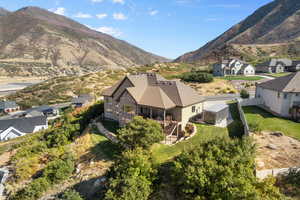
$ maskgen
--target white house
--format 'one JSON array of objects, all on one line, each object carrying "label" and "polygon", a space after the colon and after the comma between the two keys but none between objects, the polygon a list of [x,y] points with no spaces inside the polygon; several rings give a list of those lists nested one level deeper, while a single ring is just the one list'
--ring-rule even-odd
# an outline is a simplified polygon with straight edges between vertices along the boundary
[{"label": "white house", "polygon": [[255,75],[255,69],[252,65],[248,64],[243,61],[236,59],[231,59],[229,60],[223,60],[222,63],[218,63],[213,66],[213,72],[214,76],[220,76],[237,75]]},{"label": "white house", "polygon": [[256,98],[260,99],[264,107],[268,110],[277,115],[288,118],[291,118],[297,121],[300,121],[300,72],[296,72],[289,75],[272,80],[262,83],[257,85],[256,90]]},{"label": "white house", "polygon": [[47,116],[38,116],[36,117],[29,117],[10,119],[0,120],[0,141],[12,139],[18,137],[23,136],[30,133],[34,133],[48,128]]}]

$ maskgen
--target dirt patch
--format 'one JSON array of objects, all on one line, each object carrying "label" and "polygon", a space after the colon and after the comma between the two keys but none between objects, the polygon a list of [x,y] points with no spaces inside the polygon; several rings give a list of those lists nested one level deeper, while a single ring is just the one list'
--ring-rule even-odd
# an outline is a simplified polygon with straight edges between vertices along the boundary
[{"label": "dirt patch", "polygon": [[263,170],[277,168],[287,168],[291,167],[300,166],[300,141],[284,135],[281,133],[267,132],[263,132],[260,134],[254,134],[254,138],[257,145],[257,155],[256,160],[257,170]]}]

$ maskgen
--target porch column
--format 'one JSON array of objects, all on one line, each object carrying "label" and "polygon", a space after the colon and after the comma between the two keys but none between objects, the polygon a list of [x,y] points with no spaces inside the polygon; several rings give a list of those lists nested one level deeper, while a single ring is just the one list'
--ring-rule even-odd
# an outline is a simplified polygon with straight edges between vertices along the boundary
[{"label": "porch column", "polygon": [[164,128],[166,125],[165,121],[166,117],[166,110],[164,110],[164,114],[163,118],[164,122],[163,120],[164,124]]},{"label": "porch column", "polygon": [[154,119],[152,117],[153,112],[152,107],[150,107],[150,119]]}]

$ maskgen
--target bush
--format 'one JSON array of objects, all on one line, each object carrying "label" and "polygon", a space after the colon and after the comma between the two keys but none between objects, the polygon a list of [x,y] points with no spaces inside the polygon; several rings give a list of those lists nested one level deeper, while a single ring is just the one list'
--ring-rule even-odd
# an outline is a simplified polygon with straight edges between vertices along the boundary
[{"label": "bush", "polygon": [[256,121],[252,122],[250,122],[249,125],[250,131],[256,133],[260,133],[262,130],[260,123]]},{"label": "bush", "polygon": [[241,98],[246,99],[248,99],[250,96],[249,92],[247,90],[243,89],[242,89],[240,93]]},{"label": "bush", "polygon": [[255,176],[255,163],[254,159],[255,150],[254,146],[250,140],[244,139],[230,140],[232,139],[214,139],[203,144],[189,151],[187,151],[178,156],[173,163],[173,182],[176,186],[175,191],[178,191],[181,198],[177,199],[261,199],[280,199],[280,194],[278,189],[268,183],[258,181]]},{"label": "bush", "polygon": [[50,183],[55,184],[56,184],[64,180],[70,176],[73,172],[75,170],[75,166],[73,158],[69,156],[70,157],[55,160],[50,162],[44,170],[43,173],[43,177],[44,177],[48,179]]},{"label": "bush", "polygon": [[47,179],[47,178],[44,177],[33,180],[27,187],[17,192],[15,196],[11,199],[16,200],[31,200],[40,198],[45,191],[47,190],[50,185],[50,184]]},{"label": "bush", "polygon": [[138,147],[142,148],[147,149],[155,143],[162,141],[164,138],[164,136],[161,125],[157,122],[153,120],[151,120],[143,119],[143,118],[139,116],[134,118],[131,122],[126,125],[126,127],[119,130],[118,133],[117,137],[120,142],[125,149],[134,149]]},{"label": "bush", "polygon": [[123,153],[115,163],[108,175],[109,176],[107,192],[106,191],[104,200],[148,200],[150,195],[152,191],[152,184],[156,176],[156,172],[153,168],[152,164],[150,160],[149,152],[146,152],[139,148],[132,151],[131,150]]},{"label": "bush", "polygon": [[70,189],[72,190],[68,190],[62,195],[61,200],[83,200],[83,199],[77,191]]},{"label": "bush", "polygon": [[213,76],[212,74],[204,73],[200,71],[194,71],[193,69],[193,71],[185,73],[181,76],[181,79],[184,81],[188,82],[205,83],[209,83],[213,81],[214,79],[213,80]]}]

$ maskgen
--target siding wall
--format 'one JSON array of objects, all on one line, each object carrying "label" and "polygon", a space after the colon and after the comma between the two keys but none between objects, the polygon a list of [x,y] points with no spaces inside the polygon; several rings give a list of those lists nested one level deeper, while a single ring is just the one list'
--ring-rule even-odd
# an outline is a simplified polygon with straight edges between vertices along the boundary
[{"label": "siding wall", "polygon": [[[202,113],[203,111],[203,103],[197,103],[199,104],[195,104],[187,107],[182,108],[181,112],[182,120],[181,119],[183,127],[185,127],[187,123],[188,123],[190,119]],[[196,112],[193,113],[192,111],[192,107],[195,106],[196,108]]]}]

